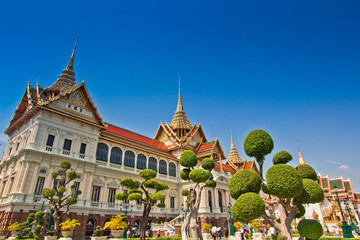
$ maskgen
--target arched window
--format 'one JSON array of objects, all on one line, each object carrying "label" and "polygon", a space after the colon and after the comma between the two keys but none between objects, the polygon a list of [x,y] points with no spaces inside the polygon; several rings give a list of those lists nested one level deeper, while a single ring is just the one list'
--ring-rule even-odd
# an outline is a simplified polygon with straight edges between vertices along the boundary
[{"label": "arched window", "polygon": [[130,167],[135,168],[135,155],[131,150],[130,152],[129,150],[125,152],[124,165]]},{"label": "arched window", "polygon": [[99,160],[107,162],[108,158],[108,146],[106,144],[102,143],[98,143],[97,148],[96,155],[96,159]]},{"label": "arched window", "polygon": [[151,169],[157,172],[157,160],[153,157],[151,157],[149,158],[148,169]]},{"label": "arched window", "polygon": [[223,207],[222,194],[219,190],[218,192],[219,202],[220,211],[223,212]]},{"label": "arched window", "polygon": [[210,210],[211,213],[212,211],[212,207],[213,209],[212,204],[212,196],[211,191],[208,191],[208,202]]},{"label": "arched window", "polygon": [[113,163],[121,165],[122,163],[122,151],[121,149],[117,147],[114,147],[111,149],[110,162]]},{"label": "arched window", "polygon": [[140,169],[146,169],[146,156],[142,154],[139,154],[137,157],[137,168]]},{"label": "arched window", "polygon": [[87,236],[92,236],[95,229],[96,224],[96,220],[94,219],[89,219],[86,225],[86,229],[85,234]]},{"label": "arched window", "polygon": [[162,174],[167,175],[167,165],[166,161],[162,160],[160,160],[159,163],[159,173]]},{"label": "arched window", "polygon": [[176,177],[176,165],[173,163],[169,163],[169,175],[175,177]]}]

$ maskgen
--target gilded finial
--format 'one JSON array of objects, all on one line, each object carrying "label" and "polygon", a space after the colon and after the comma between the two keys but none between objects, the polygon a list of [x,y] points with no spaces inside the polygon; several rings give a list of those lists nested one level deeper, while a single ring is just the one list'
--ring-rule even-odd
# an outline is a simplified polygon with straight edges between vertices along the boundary
[{"label": "gilded finial", "polygon": [[306,163],[303,158],[301,154],[298,142],[295,134],[294,133],[295,137],[295,138],[297,145],[299,157],[299,165],[306,164]]},{"label": "gilded finial", "polygon": [[235,148],[235,145],[234,144],[232,132],[231,125],[230,125],[231,139],[231,148]]}]

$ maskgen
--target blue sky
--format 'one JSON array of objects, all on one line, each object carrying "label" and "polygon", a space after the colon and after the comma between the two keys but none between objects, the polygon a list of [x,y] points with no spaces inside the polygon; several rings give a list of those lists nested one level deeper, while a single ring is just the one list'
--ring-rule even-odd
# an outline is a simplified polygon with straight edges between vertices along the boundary
[{"label": "blue sky", "polygon": [[[297,136],[304,159],[318,171],[331,177],[350,176],[356,191],[360,191],[359,159],[360,111],[360,20],[360,1],[132,1],[5,1],[0,11],[0,75],[3,91],[0,97],[0,129],[6,128],[24,92],[28,80],[33,86],[37,81],[44,87],[51,85],[57,78],[68,62],[76,36],[80,35],[75,60],[76,79],[79,83],[85,78],[88,89],[104,120],[153,138],[160,120],[170,122],[176,107],[178,87],[177,76],[181,72],[182,95],[184,107],[190,122],[201,123],[209,140],[218,137],[227,156],[230,148],[230,124],[233,132],[235,143],[242,158],[246,157],[243,151],[243,141],[251,130],[260,128],[269,132],[274,139],[275,149],[266,159],[265,170],[271,165],[272,155],[281,150],[287,150],[295,157],[294,167],[298,158],[294,133]],[[7,137],[2,133],[0,139],[5,142]]]}]

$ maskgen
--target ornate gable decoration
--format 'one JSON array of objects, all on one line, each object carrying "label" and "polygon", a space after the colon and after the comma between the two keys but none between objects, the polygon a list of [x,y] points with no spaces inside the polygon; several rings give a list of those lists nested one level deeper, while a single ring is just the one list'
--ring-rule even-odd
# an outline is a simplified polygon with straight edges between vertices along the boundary
[{"label": "ornate gable decoration", "polygon": [[120,187],[120,186],[117,181],[113,180],[109,182],[108,185],[114,187],[118,187],[116,188]]},{"label": "ornate gable decoration", "polygon": [[69,102],[75,105],[84,107],[86,104],[87,100],[85,99],[80,91],[81,90],[78,90],[70,94],[69,98]]}]

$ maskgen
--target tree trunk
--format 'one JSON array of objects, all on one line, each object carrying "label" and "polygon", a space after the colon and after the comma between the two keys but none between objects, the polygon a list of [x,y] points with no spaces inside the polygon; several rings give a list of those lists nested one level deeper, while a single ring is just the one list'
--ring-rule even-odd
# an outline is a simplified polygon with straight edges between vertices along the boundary
[{"label": "tree trunk", "polygon": [[280,235],[285,239],[290,240],[292,239],[289,229],[287,228],[285,224],[281,224],[281,226],[279,230],[280,231]]},{"label": "tree trunk", "polygon": [[[54,224],[54,228],[55,234],[56,236],[60,236],[60,226],[59,228],[60,220],[60,213],[58,209],[55,209],[53,214]],[[49,221],[51,220],[50,218]]]},{"label": "tree trunk", "polygon": [[195,205],[193,208],[193,210],[190,219],[190,227],[189,225],[190,232],[190,236],[192,239],[193,240],[198,240],[199,238],[198,230],[199,226],[197,222],[198,210]]},{"label": "tree trunk", "polygon": [[190,220],[190,213],[187,213],[182,224],[181,229],[181,234],[182,240],[188,240],[189,238],[188,232],[188,228]]},{"label": "tree trunk", "polygon": [[142,219],[140,226],[140,240],[145,240],[145,234],[148,221],[149,214],[151,210],[151,205],[144,204],[143,214]]}]

